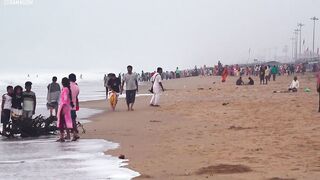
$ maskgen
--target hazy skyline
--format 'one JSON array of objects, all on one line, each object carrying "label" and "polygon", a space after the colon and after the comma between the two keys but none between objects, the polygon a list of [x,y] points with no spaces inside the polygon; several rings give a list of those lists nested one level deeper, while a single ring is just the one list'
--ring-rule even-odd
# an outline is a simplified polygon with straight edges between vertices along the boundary
[{"label": "hazy skyline", "polygon": [[[127,64],[132,64],[138,72],[143,69],[151,71],[160,66],[172,70],[177,66],[184,68],[202,65],[212,66],[220,59],[224,64],[245,63],[248,59],[248,51],[250,47],[252,52],[250,61],[254,58],[264,57],[270,59],[276,54],[280,56],[284,56],[283,48],[287,45],[289,50],[287,54],[291,56],[291,38],[298,22],[305,24],[301,35],[306,42],[306,48],[312,49],[312,33],[313,23],[309,18],[315,16],[320,17],[320,0],[226,0],[222,1],[210,0],[74,0],[33,0],[33,4],[24,6],[14,5],[5,5],[5,0],[0,0],[0,59],[3,67],[8,67],[7,71],[17,71],[25,68],[27,72],[46,69],[83,71],[87,69],[91,71],[124,71]],[[316,27],[316,48],[320,47],[320,20]]]}]

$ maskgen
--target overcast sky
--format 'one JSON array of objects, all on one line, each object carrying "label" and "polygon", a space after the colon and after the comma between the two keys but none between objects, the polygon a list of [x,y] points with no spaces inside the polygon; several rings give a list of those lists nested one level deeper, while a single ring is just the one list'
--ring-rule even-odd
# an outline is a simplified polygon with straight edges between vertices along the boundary
[{"label": "overcast sky", "polygon": [[[128,64],[132,64],[138,71],[142,69],[153,70],[159,65],[167,69],[173,69],[177,66],[183,68],[206,64],[211,66],[219,60],[228,64],[244,62],[248,61],[248,52],[250,47],[252,53],[251,58],[271,58],[275,55],[284,56],[283,49],[287,44],[289,51],[287,56],[291,55],[291,38],[298,22],[304,23],[302,35],[306,42],[306,47],[312,48],[312,29],[313,25],[310,17],[316,16],[320,19],[320,0],[314,0],[35,0],[29,5],[11,5],[5,0],[0,0],[0,58],[2,69],[13,71],[24,69],[35,71],[46,69],[57,70],[93,71],[123,71]],[[320,47],[320,23],[318,20],[317,29],[316,47]],[[29,2],[33,0],[24,0]]]}]

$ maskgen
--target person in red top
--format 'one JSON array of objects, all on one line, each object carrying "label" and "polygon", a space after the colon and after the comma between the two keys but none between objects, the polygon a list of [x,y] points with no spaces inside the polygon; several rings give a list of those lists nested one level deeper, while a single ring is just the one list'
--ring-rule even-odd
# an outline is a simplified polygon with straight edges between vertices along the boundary
[{"label": "person in red top", "polygon": [[222,82],[225,82],[227,78],[228,74],[228,68],[229,67],[225,66],[222,73]]}]

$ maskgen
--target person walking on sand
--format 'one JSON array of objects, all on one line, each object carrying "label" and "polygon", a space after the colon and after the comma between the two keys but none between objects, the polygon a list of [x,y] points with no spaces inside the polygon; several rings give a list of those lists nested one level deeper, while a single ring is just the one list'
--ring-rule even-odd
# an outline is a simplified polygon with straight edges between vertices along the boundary
[{"label": "person walking on sand", "polygon": [[108,82],[110,78],[108,73],[108,77],[105,73],[104,78],[104,85],[106,92],[106,100],[108,97],[108,93],[109,91],[108,86]]},{"label": "person walking on sand", "polygon": [[228,74],[228,68],[229,67],[225,66],[222,72],[222,82],[226,82],[226,81]]},{"label": "person walking on sand", "polygon": [[47,87],[48,91],[47,96],[47,107],[49,111],[50,109],[50,117],[54,116],[53,115],[53,110],[55,110],[55,116],[57,116],[57,114],[59,102],[61,91],[60,86],[57,82],[57,77],[54,76],[52,79],[52,83],[50,83]]},{"label": "person walking on sand", "polygon": [[23,118],[29,118],[27,119],[33,118],[31,117],[35,114],[36,106],[36,96],[34,92],[32,91],[31,90],[32,86],[32,82],[28,81],[25,84],[25,88],[26,90],[22,93],[23,105]]},{"label": "person walking on sand", "polygon": [[136,74],[131,71],[133,71],[133,67],[130,65],[128,66],[127,67],[127,74],[124,75],[121,87],[121,94],[123,93],[124,89],[124,85],[126,85],[126,99],[127,103],[128,111],[132,111],[134,110],[133,108],[135,101],[136,94],[138,91],[138,81],[137,76]]},{"label": "person walking on sand", "polygon": [[118,101],[118,97],[120,92],[121,84],[121,82],[119,78],[117,78],[115,74],[111,74],[111,78],[108,82],[108,87],[110,91],[109,90],[108,97],[112,110],[115,111],[116,106]]},{"label": "person walking on sand", "polygon": [[72,99],[72,104],[74,105],[71,110],[71,117],[73,125],[72,134],[73,132],[73,137],[72,141],[76,141],[80,138],[78,134],[77,121],[77,112],[79,109],[79,100],[78,98],[80,91],[78,84],[76,83],[77,79],[75,73],[74,75],[73,73],[69,75],[70,87],[72,96],[71,101]]},{"label": "person walking on sand", "polygon": [[266,66],[265,69],[265,81],[267,85],[269,80],[270,82],[270,70],[269,66]]},{"label": "person walking on sand", "polygon": [[161,76],[163,72],[163,69],[159,67],[158,69],[157,67],[157,73],[154,74],[151,80],[153,84],[152,89],[153,95],[150,102],[150,106],[157,107],[159,107],[159,103],[161,94],[161,92],[164,92],[164,89],[162,84],[162,80]]},{"label": "person walking on sand", "polygon": [[71,117],[71,110],[74,106],[72,99],[72,94],[70,86],[70,82],[68,78],[66,78],[66,77],[62,79],[62,86],[63,86],[60,97],[60,102],[57,117],[57,126],[60,131],[60,138],[56,141],[59,142],[65,142],[65,131],[71,130],[74,129],[73,125],[73,121]]}]

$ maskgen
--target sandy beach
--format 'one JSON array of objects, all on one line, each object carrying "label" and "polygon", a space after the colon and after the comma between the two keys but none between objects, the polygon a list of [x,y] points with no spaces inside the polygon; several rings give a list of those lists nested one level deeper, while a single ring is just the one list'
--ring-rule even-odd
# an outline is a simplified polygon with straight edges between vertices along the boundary
[{"label": "sandy beach", "polygon": [[[162,96],[160,108],[149,107],[150,97],[142,97],[136,98],[135,112],[127,112],[125,102],[121,99],[115,112],[111,112],[107,101],[94,101],[82,103],[82,107],[106,110],[102,113],[90,118],[93,122],[85,125],[87,132],[82,138],[100,138],[119,143],[121,147],[114,151],[106,153],[115,155],[124,154],[130,161],[128,167],[143,174],[136,179],[183,180],[208,179],[226,179],[230,180],[253,179],[287,180],[292,179],[320,179],[320,131],[318,107],[318,96],[315,86],[315,79],[312,74],[303,75],[298,75],[301,87],[297,93],[273,93],[274,90],[286,90],[292,80],[293,76],[283,76],[268,85],[258,85],[258,78],[254,78],[256,85],[252,86],[235,86],[236,77],[228,77],[227,83],[221,83],[220,77],[196,77],[172,80],[162,82],[167,90]],[[142,93],[146,93],[149,84],[140,88]],[[304,87],[310,88],[312,92],[303,92]],[[246,76],[243,81],[247,82]]]}]

